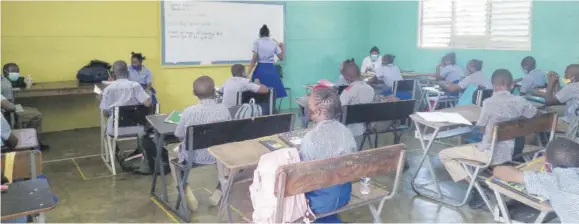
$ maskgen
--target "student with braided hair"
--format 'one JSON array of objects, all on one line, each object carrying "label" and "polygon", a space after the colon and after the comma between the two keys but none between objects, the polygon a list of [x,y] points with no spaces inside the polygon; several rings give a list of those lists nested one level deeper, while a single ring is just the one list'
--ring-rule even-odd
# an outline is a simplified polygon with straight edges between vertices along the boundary
[{"label": "student with braided hair", "polygon": [[140,53],[131,52],[131,65],[128,70],[129,70],[129,75],[128,80],[133,81],[139,83],[148,94],[151,95],[151,99],[153,100],[153,104],[157,104],[157,100],[155,96],[156,92],[152,85],[152,73],[148,68],[143,65],[143,61],[147,58]]}]

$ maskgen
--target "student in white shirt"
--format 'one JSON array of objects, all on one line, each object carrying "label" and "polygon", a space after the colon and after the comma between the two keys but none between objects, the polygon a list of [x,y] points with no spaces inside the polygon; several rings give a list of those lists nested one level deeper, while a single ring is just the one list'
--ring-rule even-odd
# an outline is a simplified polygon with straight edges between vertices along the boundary
[{"label": "student in white shirt", "polygon": [[468,75],[457,84],[452,83],[448,81],[440,84],[441,88],[448,92],[459,92],[463,91],[470,85],[482,86],[486,89],[492,89],[492,85],[489,78],[483,74],[482,69],[483,62],[479,60],[473,59],[467,65],[467,71]]},{"label": "student in white shirt", "polygon": [[222,103],[228,107],[237,106],[237,96],[239,92],[249,91],[265,94],[270,90],[267,87],[261,84],[257,84],[250,81],[247,77],[245,71],[245,67],[240,64],[236,64],[231,67],[232,77],[225,81],[220,90],[223,94],[223,99]]},{"label": "student in white shirt", "polygon": [[387,88],[386,87],[385,91],[389,91],[393,90],[394,82],[398,81],[403,80],[400,69],[394,63],[394,58],[396,57],[390,54],[387,54],[382,57],[382,62],[381,66],[377,70],[375,77],[380,80],[383,81]]},{"label": "student in white shirt", "polygon": [[377,69],[381,64],[382,60],[380,56],[380,52],[378,48],[378,47],[375,46],[371,48],[369,56],[365,57],[362,63],[360,70],[362,74],[371,73],[375,73],[375,69]]},{"label": "student in white shirt", "polygon": [[436,74],[431,75],[439,80],[443,80],[457,83],[464,75],[464,72],[462,68],[458,65],[456,63],[456,54],[453,52],[447,54],[442,58],[441,63],[437,66],[436,70]]}]

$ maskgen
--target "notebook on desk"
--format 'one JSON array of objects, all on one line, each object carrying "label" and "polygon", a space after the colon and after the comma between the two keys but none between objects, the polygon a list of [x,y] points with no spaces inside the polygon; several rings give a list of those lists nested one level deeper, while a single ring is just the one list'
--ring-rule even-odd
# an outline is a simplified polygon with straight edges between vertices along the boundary
[{"label": "notebook on desk", "polygon": [[527,193],[526,189],[524,184],[513,183],[504,181],[497,178],[492,178],[492,182],[503,187],[510,189],[515,193],[516,193],[520,195],[533,201],[541,203],[547,201],[547,199],[536,195],[534,195]]},{"label": "notebook on desk", "polygon": [[176,111],[172,111],[169,115],[165,120],[166,123],[173,124],[178,124],[180,122],[181,118],[181,112]]},{"label": "notebook on desk", "polygon": [[[536,195],[529,194],[526,190],[526,188],[524,184],[513,183],[501,180],[497,178],[493,177],[491,181],[496,184],[511,190],[516,193],[524,197],[536,202],[541,203],[547,201],[547,199]],[[545,157],[540,157],[525,164],[518,166],[517,169],[524,171],[536,171],[545,172],[544,167]]]}]

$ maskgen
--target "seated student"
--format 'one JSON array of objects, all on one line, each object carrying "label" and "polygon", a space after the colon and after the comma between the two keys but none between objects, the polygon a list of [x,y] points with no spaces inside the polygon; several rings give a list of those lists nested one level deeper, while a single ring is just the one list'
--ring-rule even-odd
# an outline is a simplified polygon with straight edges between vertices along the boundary
[{"label": "seated student", "polygon": [[534,58],[530,56],[528,56],[522,59],[521,64],[522,69],[525,76],[514,81],[516,82],[514,83],[521,82],[521,86],[519,91],[521,95],[529,94],[533,95],[537,93],[534,89],[538,88],[542,88],[547,85],[546,81],[546,75],[543,71],[536,69],[536,62]]},{"label": "seated student", "polygon": [[[338,121],[341,117],[342,109],[341,104],[336,91],[332,88],[321,88],[313,91],[308,101],[309,116],[316,125],[303,137],[299,152],[302,161],[316,160],[330,158],[358,151],[357,150],[356,143],[351,131]],[[318,214],[328,212],[344,206],[349,202],[351,191],[351,183],[345,183],[326,188],[313,191],[305,194],[311,208],[314,214]],[[317,219],[316,222],[323,223],[342,223],[336,214],[323,218]]]},{"label": "seated student", "polygon": [[[340,95],[340,101],[342,106],[361,104],[365,104],[373,102],[375,93],[373,88],[364,81],[362,80],[360,72],[358,67],[355,62],[351,61],[343,64],[342,73],[349,85]],[[349,124],[348,127],[353,134],[356,139],[357,145],[361,144],[366,127],[364,123],[357,123],[355,124]]]},{"label": "seated student", "polygon": [[443,80],[451,82],[457,82],[464,76],[464,72],[460,66],[456,64],[456,54],[453,52],[451,52],[442,57],[441,62],[437,67],[436,70],[436,74],[431,75],[434,77],[438,80]]},{"label": "seated student", "polygon": [[353,58],[343,61],[340,65],[340,74],[339,79],[333,84],[336,86],[347,86],[348,84],[346,80],[341,72],[345,63],[350,62],[354,62],[354,58]]},{"label": "seated student", "polygon": [[569,80],[569,83],[559,90],[559,83],[557,74],[549,75],[549,81],[547,89],[545,96],[545,105],[549,106],[554,105],[565,104],[565,116],[558,119],[557,130],[564,132],[568,129],[569,123],[578,118],[579,116],[579,64],[570,64],[566,69],[564,78]]},{"label": "seated student", "polygon": [[13,104],[7,99],[2,95],[0,95],[1,108],[2,112],[8,112],[10,113],[15,112],[16,108],[15,108],[14,104]]},{"label": "seated student", "polygon": [[236,64],[231,67],[232,77],[225,81],[220,90],[223,94],[223,99],[222,103],[228,107],[237,106],[237,97],[238,93],[246,91],[250,91],[263,94],[268,93],[269,89],[264,85],[251,82],[251,80],[247,78],[245,71],[245,67],[240,64]]},{"label": "seated student", "polygon": [[490,81],[482,72],[482,68],[483,62],[479,60],[474,59],[469,61],[467,65],[467,76],[463,79],[457,84],[455,84],[448,82],[441,83],[440,87],[444,90],[448,92],[460,92],[466,89],[469,85],[482,86],[487,89],[492,89],[492,85]]},{"label": "seated student", "polygon": [[[152,100],[139,83],[128,80],[129,73],[127,64],[123,61],[115,61],[112,68],[115,81],[105,87],[101,96],[100,109],[103,110],[104,116],[108,118],[112,115],[114,107],[137,105],[142,104],[148,107],[152,106]],[[143,127],[123,127],[118,129],[118,135],[120,136],[128,134],[137,134],[143,132]],[[106,130],[107,134],[112,136],[114,134],[113,119],[108,119]]]},{"label": "seated student", "polygon": [[[190,161],[195,164],[215,164],[216,160],[207,149],[199,149],[189,152],[185,149],[185,140],[187,127],[194,125],[231,120],[231,116],[228,107],[223,104],[218,104],[215,100],[215,85],[213,80],[208,76],[203,76],[196,79],[193,84],[193,93],[199,100],[198,104],[190,106],[183,111],[180,122],[179,122],[175,131],[175,136],[179,138],[181,142],[175,149],[169,152],[169,161],[178,158],[179,163],[183,163]],[[184,188],[189,208],[195,211],[198,207],[198,202],[193,193],[191,187],[187,184]],[[177,181],[176,173],[174,165],[171,162],[170,166],[176,185]],[[217,198],[221,198],[220,191],[216,190],[213,195]],[[195,180],[190,172],[189,181]]]},{"label": "seated student", "polygon": [[530,171],[524,172],[517,169],[511,166],[500,166],[495,168],[493,172],[494,176],[505,181],[524,184],[528,193],[538,195],[549,200],[551,206],[560,219],[561,223],[579,223],[579,144],[567,138],[558,138],[553,140],[547,145],[545,158],[546,160],[545,164],[546,172],[534,172]]},{"label": "seated student", "polygon": [[379,80],[383,81],[386,86],[386,88],[382,91],[381,95],[391,95],[394,87],[394,83],[397,81],[403,80],[400,70],[394,63],[395,55],[387,54],[382,57],[382,64],[377,70],[375,77]]},{"label": "seated student", "polygon": [[382,60],[380,56],[380,51],[378,47],[375,46],[370,49],[370,55],[364,58],[361,65],[360,70],[362,74],[371,73],[375,73],[376,69],[379,67],[382,62]]},{"label": "seated student", "polygon": [[[523,117],[530,118],[535,116],[537,109],[529,102],[521,96],[512,95],[510,91],[514,86],[512,75],[507,69],[497,69],[493,74],[491,79],[493,84],[494,92],[492,96],[484,101],[481,113],[476,125],[485,129],[483,137],[481,142],[477,144],[469,144],[451,148],[443,149],[439,155],[441,161],[452,178],[456,182],[467,179],[468,175],[466,171],[460,164],[457,159],[464,159],[483,162],[484,163],[490,162],[491,165],[501,164],[512,160],[514,145],[514,140],[501,141],[495,144],[494,154],[492,156],[492,161],[488,161],[491,156],[491,138],[493,126],[497,123]],[[476,198],[470,202],[471,208],[477,208],[485,204]]]},{"label": "seated student", "polygon": [[[16,77],[23,79],[20,75],[18,65],[14,63],[8,63],[3,66],[3,74],[4,74],[1,78],[1,94],[7,99],[12,102],[14,101],[13,88],[23,88],[26,86],[21,86],[19,81],[11,81],[14,80],[20,80]],[[18,120],[20,124],[20,128],[32,128],[37,130],[37,133],[41,133],[41,127],[42,123],[43,115],[38,109],[30,107],[23,107],[23,111],[17,112]],[[50,147],[46,145],[41,142],[39,142],[41,150],[48,150]]]},{"label": "seated student", "polygon": [[155,95],[156,93],[155,89],[152,86],[152,73],[148,68],[143,65],[143,61],[147,58],[140,53],[131,52],[131,65],[128,69],[129,71],[129,75],[128,80],[136,82],[140,84],[151,97],[153,104],[157,104],[157,100]]},{"label": "seated student", "polygon": [[7,121],[4,117],[5,116],[1,115],[1,122],[0,126],[1,130],[1,141],[0,145],[2,148],[6,147],[10,149],[14,149],[18,144],[18,138],[12,133],[11,128]]},{"label": "seated student", "polygon": [[[300,97],[299,96],[296,100],[300,108],[300,112],[302,124],[302,127],[305,128],[307,127],[309,120],[308,111],[307,107],[309,95],[306,96]],[[344,69],[344,65],[350,63],[355,63],[355,59],[353,58],[349,58],[351,59],[347,59],[340,64],[340,78],[338,82],[334,83],[334,87],[345,86],[349,85],[348,81],[344,78],[343,69]],[[319,81],[318,84],[312,87],[312,92],[319,88],[331,88],[328,85]]]}]

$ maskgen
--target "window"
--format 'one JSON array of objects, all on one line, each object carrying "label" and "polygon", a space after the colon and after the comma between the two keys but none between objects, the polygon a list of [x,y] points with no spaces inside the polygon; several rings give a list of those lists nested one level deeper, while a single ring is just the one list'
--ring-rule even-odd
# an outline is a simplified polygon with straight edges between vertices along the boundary
[{"label": "window", "polygon": [[532,0],[421,0],[419,6],[419,31],[418,46],[424,48],[455,48],[478,49],[517,50],[530,50],[530,39]]}]

